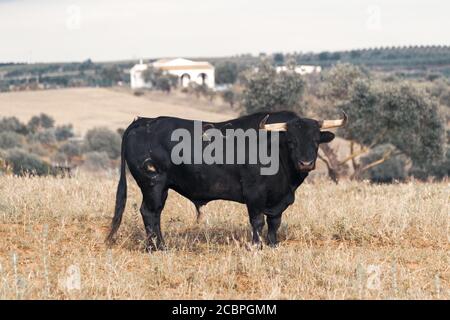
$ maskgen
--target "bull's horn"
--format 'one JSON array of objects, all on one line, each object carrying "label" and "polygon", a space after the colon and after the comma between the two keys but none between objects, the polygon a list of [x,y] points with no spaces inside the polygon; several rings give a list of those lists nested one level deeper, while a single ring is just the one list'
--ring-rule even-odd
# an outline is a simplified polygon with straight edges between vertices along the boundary
[{"label": "bull's horn", "polygon": [[266,115],[262,120],[260,123],[259,128],[262,129],[269,131],[287,131],[287,124],[283,122],[282,123],[278,123],[266,124],[267,118],[268,120],[269,115]]},{"label": "bull's horn", "polygon": [[348,121],[348,117],[346,113],[345,112],[341,112],[343,113],[343,119],[335,120],[323,120],[319,122],[321,130],[322,129],[328,129],[333,128],[342,127],[346,125]]}]

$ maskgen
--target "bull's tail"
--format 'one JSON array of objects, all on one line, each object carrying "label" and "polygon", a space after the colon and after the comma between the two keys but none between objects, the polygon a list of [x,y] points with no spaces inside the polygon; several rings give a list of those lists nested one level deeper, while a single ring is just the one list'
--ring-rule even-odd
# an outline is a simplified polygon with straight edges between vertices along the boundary
[{"label": "bull's tail", "polygon": [[106,240],[110,244],[113,242],[113,238],[120,226],[124,210],[126,205],[127,195],[126,167],[125,152],[125,143],[128,129],[126,130],[123,135],[121,147],[121,160],[120,177],[117,189],[114,215],[112,220],[110,232]]}]

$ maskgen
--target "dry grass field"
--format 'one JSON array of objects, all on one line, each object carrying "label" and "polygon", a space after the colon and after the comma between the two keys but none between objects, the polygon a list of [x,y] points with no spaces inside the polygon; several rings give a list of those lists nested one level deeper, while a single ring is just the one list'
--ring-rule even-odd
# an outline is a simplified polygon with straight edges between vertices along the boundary
[{"label": "dry grass field", "polygon": [[[326,299],[450,299],[450,233],[449,182],[429,183],[412,182],[404,184],[376,185],[360,182],[344,182],[336,185],[327,180],[309,181],[298,190],[296,202],[286,211],[280,231],[280,247],[256,250],[250,246],[250,229],[244,205],[220,201],[210,203],[206,208],[206,221],[196,224],[194,207],[189,201],[173,192],[169,196],[162,218],[162,227],[169,250],[148,254],[143,250],[144,230],[139,211],[141,196],[131,177],[127,207],[116,245],[109,249],[104,243],[113,210],[117,178],[115,174],[94,176],[78,173],[73,179],[0,177],[0,299],[187,299],[309,299],[313,298]],[[152,117],[163,115],[214,121],[220,121],[234,117],[234,113],[215,103],[180,94],[147,93],[140,97],[133,96],[130,91],[123,89],[81,88],[77,89],[0,93],[0,116],[16,116],[25,122],[33,115],[44,112],[54,117],[58,124],[73,123],[77,133],[83,134],[93,126],[106,126],[113,129],[126,127],[136,115]],[[334,145],[340,152],[346,148],[342,141],[334,141]]]},{"label": "dry grass field", "polygon": [[117,244],[110,249],[103,243],[112,213],[117,176],[85,176],[80,174],[71,179],[0,177],[0,299],[34,299],[38,298],[61,299],[173,299],[178,298],[269,299],[404,299],[450,299],[450,248],[449,183],[414,183],[377,185],[360,182],[344,182],[336,185],[328,181],[309,181],[300,187],[296,202],[286,211],[280,232],[281,244],[275,249],[264,247],[261,251],[249,247],[250,236],[247,216],[244,206],[229,202],[213,202],[206,207],[207,221],[196,225],[194,208],[189,201],[171,192],[161,222],[169,250],[148,254],[143,249],[144,230],[138,210],[141,198],[138,189],[129,176],[129,197]]},{"label": "dry grass field", "polygon": [[67,89],[0,93],[0,117],[15,116],[23,121],[27,121],[34,115],[44,112],[55,118],[57,124],[72,123],[77,134],[82,134],[96,126],[105,126],[114,130],[127,127],[136,116],[155,117],[163,115],[202,120],[219,121],[233,118],[233,113],[225,114],[216,112],[217,108],[212,104],[209,111],[209,104],[191,97],[180,97],[180,94],[149,93],[142,97],[136,97],[128,90],[109,89],[105,88],[71,88]]}]

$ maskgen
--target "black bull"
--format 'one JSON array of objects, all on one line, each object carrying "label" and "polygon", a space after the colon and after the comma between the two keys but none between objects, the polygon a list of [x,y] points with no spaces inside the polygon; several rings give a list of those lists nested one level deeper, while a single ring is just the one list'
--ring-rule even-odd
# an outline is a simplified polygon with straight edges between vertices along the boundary
[{"label": "black bull", "polygon": [[315,166],[319,144],[329,142],[334,139],[334,134],[323,129],[342,126],[347,122],[346,114],[342,120],[327,120],[319,121],[298,117],[295,113],[283,111],[271,113],[259,113],[220,123],[203,123],[203,128],[234,129],[264,129],[268,131],[279,131],[279,171],[273,175],[260,175],[261,164],[174,164],[171,160],[171,150],[177,142],[171,141],[171,134],[176,129],[183,128],[192,133],[194,126],[193,121],[173,117],[145,118],[138,118],[125,130],[122,141],[120,178],[117,190],[115,211],[108,240],[112,241],[114,235],[118,230],[126,203],[127,188],[126,177],[126,164],[142,192],[143,200],[140,210],[144,223],[147,236],[147,249],[162,249],[164,245],[160,224],[160,216],[168,194],[168,189],[174,190],[193,202],[199,215],[202,206],[213,200],[228,200],[246,204],[253,233],[253,244],[261,245],[260,237],[264,224],[264,214],[268,225],[267,241],[270,246],[277,245],[277,231],[280,225],[283,211],[294,202],[296,190]]}]

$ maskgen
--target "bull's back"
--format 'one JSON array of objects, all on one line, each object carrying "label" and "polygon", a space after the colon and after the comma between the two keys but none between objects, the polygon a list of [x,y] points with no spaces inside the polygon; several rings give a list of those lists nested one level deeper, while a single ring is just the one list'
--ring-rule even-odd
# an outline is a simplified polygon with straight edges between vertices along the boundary
[{"label": "bull's back", "polygon": [[[193,152],[190,153],[192,157],[190,163],[183,163],[175,165],[172,160],[171,153],[174,146],[180,142],[172,140],[172,133],[177,129],[187,130],[193,138],[194,123],[193,121],[176,118],[163,117],[152,119],[140,119],[131,125],[133,127],[127,132],[126,143],[126,160],[132,174],[138,183],[143,182],[157,175],[164,175],[167,186],[192,200],[207,200],[222,199],[242,202],[242,189],[240,183],[240,177],[238,168],[228,165],[210,164],[194,164]],[[148,172],[146,165],[152,164],[155,172]]]},{"label": "bull's back", "polygon": [[[131,172],[138,183],[144,183],[148,180],[158,181],[157,175],[164,176],[166,185],[191,200],[202,200],[206,201],[218,199],[230,200],[243,203],[248,192],[264,193],[271,190],[258,190],[266,186],[270,186],[276,189],[275,193],[285,193],[286,189],[280,190],[276,183],[281,177],[259,175],[259,165],[235,164],[194,164],[193,140],[191,144],[191,163],[174,164],[171,157],[172,149],[180,141],[172,141],[172,133],[177,129],[183,129],[188,131],[194,140],[194,121],[169,117],[162,117],[153,119],[143,118],[132,124],[126,138],[126,159]],[[212,123],[204,122],[203,125],[211,125],[218,129],[239,129],[258,128],[258,124],[263,114],[251,117],[241,118],[219,123]],[[148,172],[144,163],[151,163],[156,172]],[[208,142],[202,141],[202,151]],[[284,175],[279,173],[275,176]],[[278,113],[277,117],[283,115]]]}]

